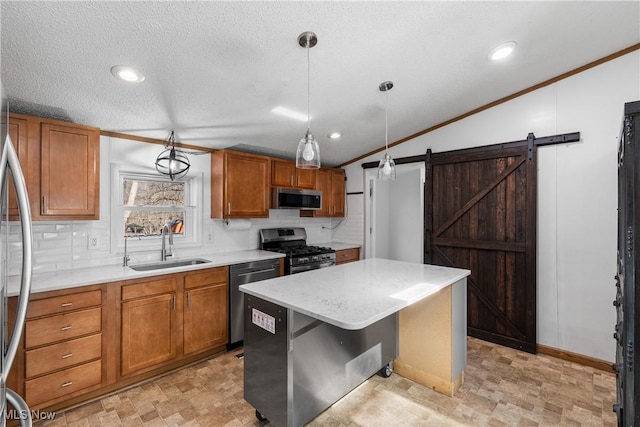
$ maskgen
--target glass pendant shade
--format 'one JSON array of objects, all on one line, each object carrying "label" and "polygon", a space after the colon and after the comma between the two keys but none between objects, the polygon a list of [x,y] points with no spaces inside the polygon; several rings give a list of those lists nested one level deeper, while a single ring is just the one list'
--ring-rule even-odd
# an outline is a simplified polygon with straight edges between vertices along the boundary
[{"label": "glass pendant shade", "polygon": [[299,141],[296,156],[296,168],[305,169],[315,169],[320,167],[320,157],[319,146],[313,135],[308,130],[304,137]]},{"label": "glass pendant shade", "polygon": [[317,44],[317,36],[312,32],[305,32],[299,35],[298,40],[299,45],[306,48],[307,52],[307,128],[305,136],[299,141],[296,153],[296,168],[305,169],[316,169],[321,167],[319,146],[317,141],[311,133],[310,130],[311,119],[310,112],[310,72],[309,49]]},{"label": "glass pendant shade", "polygon": [[381,160],[378,167],[378,179],[383,180],[394,180],[396,177],[396,168],[394,160],[391,157],[386,151],[385,154]]},{"label": "glass pendant shade", "polygon": [[389,81],[379,84],[379,90],[385,92],[386,96],[385,111],[385,153],[379,164],[377,178],[381,180],[396,180],[396,169],[394,160],[391,157],[388,151],[388,93],[393,87],[393,82]]},{"label": "glass pendant shade", "polygon": [[177,152],[173,146],[165,150],[157,157],[155,165],[158,172],[164,175],[168,175],[172,181],[176,178],[180,178],[186,175],[190,167],[190,163],[186,155],[178,151]]}]

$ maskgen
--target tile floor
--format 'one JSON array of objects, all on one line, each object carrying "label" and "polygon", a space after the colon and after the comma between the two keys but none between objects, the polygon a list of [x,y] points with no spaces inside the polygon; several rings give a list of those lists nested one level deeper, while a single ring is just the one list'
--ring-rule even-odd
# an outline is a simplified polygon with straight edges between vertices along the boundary
[{"label": "tile floor", "polygon": [[[308,426],[493,426],[616,426],[616,418],[611,409],[615,399],[615,375],[543,355],[533,355],[470,338],[468,342],[468,364],[464,384],[452,399],[395,374],[386,379],[375,375],[337,403],[310,422]],[[269,422],[259,422],[252,407],[243,400],[243,361],[235,357],[240,350],[224,354],[153,381],[58,414],[54,420],[36,422],[37,427],[85,426],[89,427],[102,426],[270,426]]]}]

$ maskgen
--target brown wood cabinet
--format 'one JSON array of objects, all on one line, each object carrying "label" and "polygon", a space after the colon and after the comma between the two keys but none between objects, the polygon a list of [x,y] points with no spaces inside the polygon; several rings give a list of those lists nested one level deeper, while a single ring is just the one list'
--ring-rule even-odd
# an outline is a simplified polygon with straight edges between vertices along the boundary
[{"label": "brown wood cabinet", "polygon": [[[98,128],[59,121],[17,114],[10,114],[9,127],[14,144],[18,146],[18,154],[26,181],[30,200],[32,219],[37,220],[90,220],[99,219],[99,141],[100,133]],[[17,214],[15,198],[10,207],[13,215]]]},{"label": "brown wood cabinet", "polygon": [[220,150],[212,153],[211,182],[211,218],[267,218],[269,214],[269,183],[271,172],[270,157],[226,150]]},{"label": "brown wood cabinet", "polygon": [[[58,402],[98,389],[106,382],[103,367],[103,338],[104,334],[103,289],[94,286],[89,290],[61,292],[55,292],[55,296],[39,299],[37,295],[30,303],[27,313],[24,335],[24,371],[18,374],[18,378],[24,378],[24,394],[26,402],[32,407],[39,407]],[[18,363],[19,368],[23,363]]]},{"label": "brown wood cabinet", "polygon": [[184,333],[184,355],[200,352],[217,346],[224,345],[228,342],[228,267],[220,267],[202,272],[191,273],[185,276],[184,321],[183,329]]},{"label": "brown wood cabinet", "polygon": [[360,259],[360,252],[359,248],[353,248],[349,249],[340,250],[336,251],[336,265],[357,261]]},{"label": "brown wood cabinet", "polygon": [[316,182],[315,189],[322,191],[322,206],[321,210],[311,211],[300,210],[300,216],[309,217],[345,217],[345,204],[346,200],[345,185],[345,172],[343,169],[329,168],[321,168],[316,171]]},{"label": "brown wood cabinet", "polygon": [[310,189],[314,189],[316,182],[316,169],[299,169],[295,167],[295,162],[282,159],[271,159],[271,187],[284,187]]},{"label": "brown wood cabinet", "polygon": [[[28,161],[27,140],[27,122],[26,118],[16,117],[11,116],[8,128],[9,135],[16,151],[21,164],[26,166]],[[8,198],[9,196],[8,206],[9,212],[8,212],[10,220],[18,220],[19,216],[17,200],[15,190],[12,179],[10,179],[9,189]],[[25,173],[25,181],[27,177]]]},{"label": "brown wood cabinet", "polygon": [[122,285],[121,296],[120,377],[125,377],[153,371],[174,365],[181,360],[223,347],[228,341],[228,267],[214,268],[162,276],[146,280],[139,280],[127,282]]},{"label": "brown wood cabinet", "polygon": [[55,217],[59,216],[89,219],[98,219],[99,215],[99,132],[97,128],[41,121],[40,170],[41,216],[48,216]]},{"label": "brown wood cabinet", "polygon": [[[8,377],[8,385],[25,398],[31,409],[60,410],[154,377],[225,350],[228,339],[228,267],[224,266],[56,291],[31,294],[23,337]],[[17,297],[11,297],[8,302],[8,327],[12,326],[17,304]]]},{"label": "brown wood cabinet", "polygon": [[122,286],[121,317],[121,335],[120,339],[121,355],[120,374],[124,376],[152,369],[164,362],[170,361],[177,356],[177,341],[178,337],[177,314],[177,280],[174,276],[168,278],[146,281]]}]

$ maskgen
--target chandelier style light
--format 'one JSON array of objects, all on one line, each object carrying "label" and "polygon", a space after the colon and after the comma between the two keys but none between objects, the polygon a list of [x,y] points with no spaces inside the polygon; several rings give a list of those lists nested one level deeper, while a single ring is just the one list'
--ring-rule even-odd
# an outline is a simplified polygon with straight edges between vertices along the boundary
[{"label": "chandelier style light", "polygon": [[311,32],[305,32],[299,35],[298,40],[299,45],[307,49],[308,81],[308,91],[307,120],[308,126],[305,136],[299,141],[296,154],[296,167],[302,169],[315,169],[320,168],[320,155],[318,143],[310,131],[310,70],[309,49],[313,47],[317,44],[317,37],[315,33]]},{"label": "chandelier style light", "polygon": [[394,180],[396,177],[396,170],[395,163],[388,152],[388,93],[393,87],[393,82],[389,81],[379,84],[379,90],[386,93],[385,118],[385,153],[378,166],[378,179],[385,180]]},{"label": "chandelier style light", "polygon": [[187,157],[183,151],[175,149],[175,140],[174,131],[172,130],[170,134],[164,151],[159,154],[155,162],[155,166],[158,172],[164,175],[168,175],[172,181],[176,178],[181,178],[186,175],[190,167],[190,163]]}]

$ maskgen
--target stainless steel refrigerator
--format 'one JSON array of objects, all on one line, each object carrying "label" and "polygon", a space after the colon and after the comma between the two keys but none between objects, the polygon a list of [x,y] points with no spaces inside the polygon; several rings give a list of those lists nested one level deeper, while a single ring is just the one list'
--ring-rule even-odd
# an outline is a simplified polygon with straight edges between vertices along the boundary
[{"label": "stainless steel refrigerator", "polygon": [[[0,327],[0,342],[2,346],[2,354],[0,354],[0,402],[1,408],[0,427],[4,427],[8,419],[19,419],[22,426],[32,426],[31,413],[25,401],[15,392],[6,387],[7,378],[17,351],[24,326],[31,286],[32,264],[32,238],[31,217],[25,181],[16,151],[10,138],[9,125],[9,109],[6,90],[0,80],[1,106],[2,116],[0,122],[0,210],[2,217],[0,224],[0,315],[2,319],[2,327]],[[11,242],[15,246],[21,247],[22,254],[16,253],[16,260],[21,259],[20,278],[20,287],[15,318],[10,319],[7,312],[7,302],[10,253],[9,225],[18,221],[9,215],[9,186],[14,186],[19,216],[20,229],[19,233],[20,237],[19,243]],[[17,290],[11,289],[12,294]]]}]

